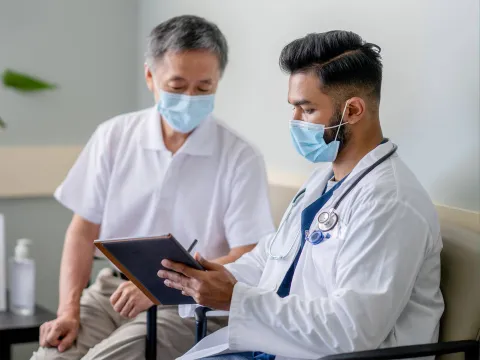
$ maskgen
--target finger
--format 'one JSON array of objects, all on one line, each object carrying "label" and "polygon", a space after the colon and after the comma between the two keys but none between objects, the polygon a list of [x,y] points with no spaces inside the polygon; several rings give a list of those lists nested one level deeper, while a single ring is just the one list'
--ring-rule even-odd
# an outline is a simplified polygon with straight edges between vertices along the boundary
[{"label": "finger", "polygon": [[122,290],[121,285],[120,285],[115,292],[111,295],[110,300],[110,304],[111,302],[112,306],[116,306],[115,305],[118,301],[122,294]]},{"label": "finger", "polygon": [[194,289],[185,288],[185,289],[181,291],[182,295],[187,296],[189,296],[195,299],[196,295],[197,295],[196,291],[192,290]]},{"label": "finger", "polygon": [[40,330],[40,335],[39,344],[41,347],[45,347],[47,346],[46,339],[46,334],[49,324],[47,323],[45,323],[41,325]]},{"label": "finger", "polygon": [[174,282],[180,282],[182,278],[185,278],[185,276],[175,272],[164,270],[160,270],[159,272],[158,270],[157,276],[164,279],[168,279]]},{"label": "finger", "polygon": [[77,335],[75,331],[69,331],[67,335],[60,341],[60,343],[57,348],[59,352],[63,352],[71,347],[72,345],[75,340],[76,336]]},{"label": "finger", "polygon": [[122,294],[113,307],[114,309],[117,313],[121,313],[121,312],[123,309],[128,300],[128,296],[125,295],[127,294],[122,293]]},{"label": "finger", "polygon": [[165,286],[189,293],[196,292],[195,285],[196,281],[193,279],[184,278],[179,282],[175,282],[168,279],[167,278],[164,282]]},{"label": "finger", "polygon": [[163,281],[165,282],[164,283],[167,287],[177,289],[181,291],[183,291],[187,289],[187,288],[180,283],[171,281],[171,280],[166,279],[168,280]]},{"label": "finger", "polygon": [[186,276],[195,278],[199,276],[202,272],[202,271],[191,268],[184,264],[175,262],[168,260],[164,259],[166,260],[162,260],[161,264],[166,268],[182,274]]},{"label": "finger", "polygon": [[137,317],[139,313],[140,313],[136,307],[132,307],[134,308],[128,313],[127,317],[131,319],[133,319]]},{"label": "finger", "polygon": [[46,341],[49,345],[53,347],[57,347],[60,342],[59,338],[63,335],[63,329],[62,329],[58,326],[52,326],[49,331],[46,337]]},{"label": "finger", "polygon": [[192,297],[197,304],[200,304],[198,300],[197,299],[197,293],[193,291],[189,290],[185,290],[187,291],[182,291],[182,295]]},{"label": "finger", "polygon": [[120,313],[123,317],[128,317],[129,313],[134,309],[134,305],[133,301],[128,301],[123,308]]},{"label": "finger", "polygon": [[219,271],[224,269],[224,266],[220,264],[209,261],[205,259],[197,252],[194,256],[195,258],[205,270],[215,270]]}]

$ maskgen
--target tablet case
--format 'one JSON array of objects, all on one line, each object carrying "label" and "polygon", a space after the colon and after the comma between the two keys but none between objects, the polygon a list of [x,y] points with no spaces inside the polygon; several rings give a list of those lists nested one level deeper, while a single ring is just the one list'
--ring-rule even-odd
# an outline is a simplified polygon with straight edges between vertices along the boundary
[{"label": "tablet case", "polygon": [[171,234],[157,237],[102,240],[97,240],[94,242],[98,249],[132,282],[156,305],[166,305],[195,304],[194,298],[182,295],[180,290],[170,288],[164,285],[164,280],[157,276],[158,270],[165,269],[161,264],[162,259],[168,259],[177,262],[183,263],[199,270],[204,270],[201,266],[184,248]]}]

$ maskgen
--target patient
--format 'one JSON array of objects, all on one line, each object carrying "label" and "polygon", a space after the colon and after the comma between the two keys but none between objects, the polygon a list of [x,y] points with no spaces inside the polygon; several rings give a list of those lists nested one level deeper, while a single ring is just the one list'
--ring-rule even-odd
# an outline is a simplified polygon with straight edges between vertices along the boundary
[{"label": "patient", "polygon": [[[254,247],[257,239],[273,231],[263,159],[251,146],[211,116],[218,84],[227,64],[227,42],[217,26],[201,18],[193,16],[179,16],[156,26],[150,34],[146,56],[145,73],[146,83],[158,104],[151,108],[115,117],[99,126],[55,195],[58,201],[75,213],[66,234],[60,273],[60,295],[57,319],[43,324],[40,330],[40,348],[31,359],[139,360],[145,358],[146,310],[154,304],[120,273],[111,267],[102,270],[93,285],[84,290],[90,277],[94,252],[93,241],[98,238],[139,237],[171,233],[187,248],[194,239],[200,240],[197,247],[207,257],[219,264],[231,263]],[[158,306],[158,353],[162,360],[173,359],[185,352],[194,343],[194,319],[181,319],[176,306]],[[209,323],[210,332],[227,324],[226,318],[217,318]]]}]

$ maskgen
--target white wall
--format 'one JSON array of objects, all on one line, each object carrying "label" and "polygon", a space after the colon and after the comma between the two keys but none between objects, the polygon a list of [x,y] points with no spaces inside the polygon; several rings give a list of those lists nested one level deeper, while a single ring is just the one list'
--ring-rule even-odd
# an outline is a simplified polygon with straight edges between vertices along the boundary
[{"label": "white wall", "polygon": [[136,81],[137,57],[137,4],[131,0],[75,1],[51,0],[38,1],[22,0],[0,0],[0,72],[7,68],[29,73],[58,84],[58,91],[32,95],[21,95],[0,86],[0,115],[9,125],[8,133],[0,134],[0,145],[45,145],[84,144],[98,124],[117,114],[134,110],[137,106],[137,85]]},{"label": "white wall", "polygon": [[[311,32],[321,32],[333,29],[345,29],[357,32],[367,40],[381,45],[384,62],[384,79],[381,117],[385,134],[400,146],[399,152],[427,189],[436,203],[477,211],[480,211],[480,198],[479,17],[479,5],[477,0],[399,0],[393,1],[371,0],[355,1],[299,0],[295,1],[257,0],[229,1],[214,0],[206,1],[180,0],[172,1],[142,0],[139,11],[139,34],[142,53],[144,49],[145,38],[152,27],[172,16],[184,14],[201,15],[217,23],[229,41],[231,61],[224,77],[218,96],[216,114],[258,146],[264,154],[269,167],[276,171],[307,176],[313,167],[298,156],[290,144],[288,125],[291,111],[287,101],[287,78],[278,68],[278,57],[283,46],[292,40]],[[153,102],[141,79],[139,85],[139,105],[148,106]]]}]

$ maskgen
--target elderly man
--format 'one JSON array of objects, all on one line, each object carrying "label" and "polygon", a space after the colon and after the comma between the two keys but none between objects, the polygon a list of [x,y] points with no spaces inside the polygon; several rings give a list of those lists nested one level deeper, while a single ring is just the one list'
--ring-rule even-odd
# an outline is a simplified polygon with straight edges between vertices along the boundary
[{"label": "elderly man", "polygon": [[314,163],[333,163],[315,172],[295,198],[276,235],[265,239],[251,252],[227,267],[196,257],[208,271],[199,271],[164,259],[164,266],[177,272],[159,271],[168,286],[182,290],[184,294],[192,296],[202,305],[230,311],[228,328],[205,339],[207,344],[220,346],[200,356],[213,355],[225,349],[237,354],[223,355],[216,359],[316,359],[336,353],[405,345],[436,342],[438,338],[439,321],[443,311],[443,301],[440,289],[440,254],[442,243],[435,208],[421,185],[396,153],[397,146],[383,136],[379,118],[382,66],[379,47],[365,41],[357,34],[345,31],[333,31],[325,33],[310,34],[287,45],[280,56],[281,67],[290,75],[288,99],[294,110],[290,130],[294,146],[302,156]]},{"label": "elderly man", "polygon": [[[42,325],[40,332],[40,348],[31,359],[96,359],[143,359],[146,330],[145,311],[152,305],[151,301],[120,273],[110,268],[102,270],[93,285],[83,292],[90,276],[95,238],[137,237],[172,233],[186,247],[195,239],[199,240],[198,247],[206,257],[219,264],[232,262],[253,248],[259,238],[273,230],[268,200],[266,177],[262,158],[251,146],[211,116],[218,84],[227,64],[227,42],[217,26],[199,17],[181,15],[157,26],[150,34],[145,67],[145,77],[148,88],[153,94],[157,105],[152,108],[116,117],[99,126],[55,195],[59,202],[75,213],[67,231],[60,272],[60,298],[57,319]],[[179,318],[177,307],[159,306],[158,311],[158,354],[164,360],[172,359],[186,351],[194,341],[194,320]],[[218,318],[211,321],[210,331],[226,325],[226,318]]]}]

